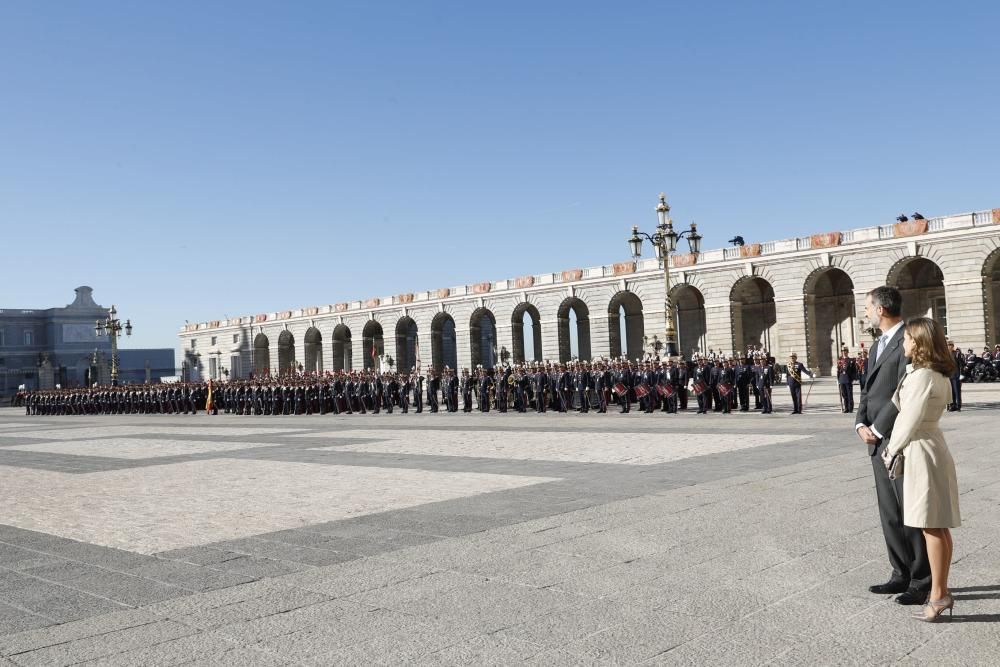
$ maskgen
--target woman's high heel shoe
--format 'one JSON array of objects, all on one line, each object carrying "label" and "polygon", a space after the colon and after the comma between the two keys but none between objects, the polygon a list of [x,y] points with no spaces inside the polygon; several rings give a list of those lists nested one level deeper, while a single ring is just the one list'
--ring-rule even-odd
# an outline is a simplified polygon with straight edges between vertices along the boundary
[{"label": "woman's high heel shoe", "polygon": [[928,622],[936,622],[942,619],[944,611],[947,610],[950,618],[953,612],[954,598],[949,594],[938,600],[929,600],[922,608],[921,612],[913,616],[918,620]]}]

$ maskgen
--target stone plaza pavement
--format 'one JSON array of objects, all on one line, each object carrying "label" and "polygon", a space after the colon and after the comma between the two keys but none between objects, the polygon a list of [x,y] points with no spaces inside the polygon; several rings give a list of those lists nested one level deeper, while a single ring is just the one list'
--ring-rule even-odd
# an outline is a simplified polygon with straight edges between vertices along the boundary
[{"label": "stone plaza pavement", "polygon": [[996,441],[1000,385],[966,387],[966,409],[943,420],[958,465],[964,526],[955,532],[954,619],[936,626],[917,622],[888,596],[870,595],[866,588],[890,575],[875,504],[870,460],[853,432],[853,416],[840,413],[833,383],[826,378],[815,385],[806,414],[794,417],[780,388],[776,414],[480,415],[450,414],[282,417],[191,416],[29,417],[16,409],[0,408],[0,665],[662,664],[905,664],[1000,665],[1000,446]]}]

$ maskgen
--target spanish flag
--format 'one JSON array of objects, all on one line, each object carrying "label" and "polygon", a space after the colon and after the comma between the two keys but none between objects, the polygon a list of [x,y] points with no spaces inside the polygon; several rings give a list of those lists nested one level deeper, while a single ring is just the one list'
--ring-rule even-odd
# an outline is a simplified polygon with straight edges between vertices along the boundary
[{"label": "spanish flag", "polygon": [[212,385],[212,381],[210,378],[208,381],[208,386],[206,402],[206,414],[211,414],[213,402],[212,390],[213,391]]}]

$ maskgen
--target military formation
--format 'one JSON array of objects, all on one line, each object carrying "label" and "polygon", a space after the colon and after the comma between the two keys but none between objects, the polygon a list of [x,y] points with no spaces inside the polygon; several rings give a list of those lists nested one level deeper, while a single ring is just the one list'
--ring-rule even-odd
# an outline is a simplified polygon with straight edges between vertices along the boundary
[{"label": "military formation", "polygon": [[[710,351],[689,360],[649,358],[504,365],[491,369],[429,370],[425,373],[350,371],[260,377],[223,382],[110,386],[25,392],[18,397],[28,415],[193,414],[203,412],[245,415],[292,415],[412,412],[569,412],[672,413],[693,410],[698,414],[758,411],[764,415],[774,412],[774,387],[786,384],[793,414],[801,414],[809,397],[801,392],[805,376],[814,377],[793,353],[785,364],[776,364],[766,351],[749,349],[746,355],[727,356]],[[854,382],[863,383],[867,361],[864,352],[856,359],[849,356],[846,347],[836,366],[843,411],[854,412]]]}]

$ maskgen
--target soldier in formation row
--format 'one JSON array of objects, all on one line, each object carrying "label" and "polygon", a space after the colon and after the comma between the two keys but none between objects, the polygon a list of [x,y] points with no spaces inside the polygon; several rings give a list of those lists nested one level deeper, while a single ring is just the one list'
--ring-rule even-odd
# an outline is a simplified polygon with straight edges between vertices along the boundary
[{"label": "soldier in formation row", "polygon": [[[573,361],[565,363],[528,363],[485,368],[416,372],[343,371],[275,377],[267,376],[221,383],[187,383],[111,386],[26,392],[21,401],[29,415],[144,414],[195,414],[203,410],[243,415],[309,415],[393,412],[473,412],[606,412],[610,410],[672,413],[689,410],[689,402],[696,404],[698,414],[758,411],[766,415],[773,411],[773,386],[784,379],[789,389],[794,414],[803,412],[802,379],[813,374],[792,355],[787,364],[779,365],[764,351],[750,349],[747,354],[732,358],[719,354],[697,355],[690,361],[671,359]],[[845,354],[837,361],[839,383],[844,412],[853,411],[853,381],[863,374],[863,366]]]}]

